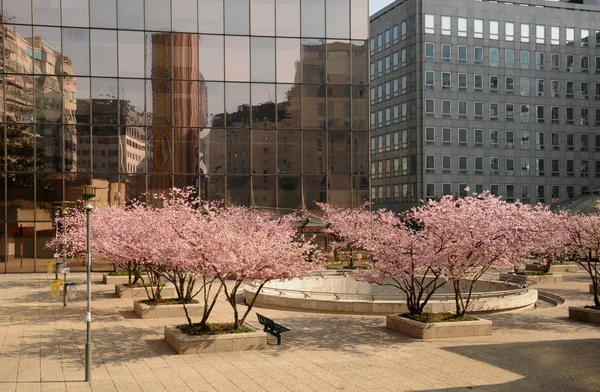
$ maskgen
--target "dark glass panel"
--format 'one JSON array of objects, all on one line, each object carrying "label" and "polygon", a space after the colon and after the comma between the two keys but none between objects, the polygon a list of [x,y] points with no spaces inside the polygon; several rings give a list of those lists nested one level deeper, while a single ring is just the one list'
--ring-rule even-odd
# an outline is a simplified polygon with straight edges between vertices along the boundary
[{"label": "dark glass panel", "polygon": [[351,65],[350,42],[348,41],[327,41],[327,83],[342,84],[349,84],[350,82]]},{"label": "dark glass panel", "polygon": [[145,125],[145,119],[146,115],[145,110],[145,81],[140,79],[118,79],[120,96],[119,103],[119,113],[121,124],[141,125]]},{"label": "dark glass panel", "polygon": [[170,0],[145,0],[145,30],[170,31],[171,29],[171,7]]},{"label": "dark glass panel", "polygon": [[125,29],[144,30],[144,0],[118,0],[118,25],[119,29]]},{"label": "dark glass panel", "polygon": [[277,172],[280,174],[301,174],[302,170],[302,155],[301,130],[278,130],[278,161]]},{"label": "dark glass panel", "polygon": [[227,174],[238,175],[243,175],[250,174],[251,156],[251,139],[250,132],[243,130],[227,129],[227,145],[226,149],[227,169]]},{"label": "dark glass panel", "polygon": [[118,89],[117,79],[97,78],[91,78],[92,122],[96,124],[117,124],[118,102]]},{"label": "dark glass panel", "polygon": [[200,170],[202,174],[225,174],[225,129],[201,129],[199,136],[199,154]]},{"label": "dark glass panel", "polygon": [[175,173],[198,174],[199,172],[199,161],[198,157],[199,149],[198,128],[173,128],[174,140],[174,153],[173,157]]},{"label": "dark glass panel", "polygon": [[63,166],[63,126],[60,124],[44,123],[39,123],[35,125],[36,135],[36,154],[37,158],[36,163],[36,172],[63,172]]},{"label": "dark glass panel", "polygon": [[73,109],[70,103],[74,92],[75,102],[75,107],[74,112],[76,123],[91,124],[91,110],[90,99],[91,93],[90,78],[86,77],[77,77],[75,78],[65,78],[63,85],[63,94],[69,97],[65,99],[65,115],[69,118]]},{"label": "dark glass panel", "polygon": [[277,38],[276,44],[277,58],[277,83],[297,83],[301,81],[300,74],[301,70],[299,66],[300,62],[300,39]]},{"label": "dark glass panel", "polygon": [[326,37],[331,38],[335,38],[350,39],[350,7],[349,0],[327,0],[326,3]]},{"label": "dark glass panel", "polygon": [[61,48],[61,29],[57,27],[42,27],[34,26],[33,33],[32,48],[34,55],[34,73],[39,74],[50,74],[54,75],[62,73]]},{"label": "dark glass panel", "polygon": [[[63,115],[63,123],[68,124],[74,124],[77,122],[76,117],[77,100],[76,96],[77,86],[77,78],[72,76],[65,76],[62,81],[62,93]],[[89,86],[83,88],[88,88],[89,92]]]},{"label": "dark glass panel", "polygon": [[299,176],[278,176],[278,207],[281,209],[288,209],[297,210],[302,209],[302,178]]},{"label": "dark glass panel", "polygon": [[197,0],[177,0],[172,2],[172,31],[192,32],[194,33],[198,31],[198,23]]},{"label": "dark glass panel", "polygon": [[361,130],[365,131],[369,129],[369,113],[368,92],[368,88],[365,86],[356,86],[352,88],[352,130]]},{"label": "dark glass panel", "polygon": [[249,0],[225,0],[225,34],[234,34],[249,35],[249,30],[250,17],[249,10]]},{"label": "dark glass panel", "polygon": [[224,80],[224,41],[223,36],[204,35],[200,35],[199,42],[199,63],[200,79],[209,80]]},{"label": "dark glass panel", "polygon": [[351,177],[336,177],[328,176],[328,203],[343,208],[352,208],[352,200]]},{"label": "dark glass panel", "polygon": [[226,197],[228,201],[232,203],[237,205],[248,206],[252,206],[251,191],[251,176],[227,176],[227,193]]},{"label": "dark glass panel", "polygon": [[62,0],[62,25],[64,26],[89,27],[89,16],[88,1],[86,0],[83,1],[79,0]]},{"label": "dark glass panel", "polygon": [[35,163],[34,157],[35,151],[33,127],[29,124],[10,123],[6,125],[6,155],[7,163],[6,170],[9,172],[33,172],[35,169],[34,165]]},{"label": "dark glass panel", "polygon": [[350,174],[351,168],[351,138],[352,134],[348,131],[328,131],[329,141],[328,145],[329,149],[329,154],[328,158],[329,164],[329,174]]},{"label": "dark glass panel", "polygon": [[275,82],[275,39],[273,38],[252,37],[251,42],[252,47],[251,60],[251,81],[256,82]]},{"label": "dark glass panel", "polygon": [[368,19],[369,11],[369,0],[351,0],[351,38],[365,40],[369,38],[369,17]]},{"label": "dark glass panel", "polygon": [[274,0],[253,0],[250,2],[251,10],[250,14],[251,16],[251,35],[256,35],[271,36],[275,35],[275,9]]},{"label": "dark glass panel", "polygon": [[252,197],[253,199],[251,205],[266,208],[276,208],[277,205],[276,200],[276,176],[252,176]]},{"label": "dark glass panel", "polygon": [[303,141],[303,174],[326,174],[326,131],[302,131]]},{"label": "dark glass panel", "polygon": [[[116,28],[116,21],[117,17],[116,8],[116,0],[90,0],[90,27],[109,28]],[[124,28],[124,25],[119,27]],[[120,3],[123,1],[121,0],[118,2]]]},{"label": "dark glass panel", "polygon": [[200,90],[203,95],[204,99],[201,100],[200,115],[201,121],[205,122],[207,127],[223,127],[225,124],[224,120],[225,118],[225,112],[224,105],[225,103],[224,82],[207,82],[205,83],[201,83]]},{"label": "dark glass panel", "polygon": [[5,106],[6,104],[6,122],[22,122],[26,123],[34,121],[34,86],[35,80],[33,76],[29,75],[5,75],[6,91]]},{"label": "dark glass panel", "polygon": [[248,127],[250,124],[250,84],[246,83],[226,83],[225,93],[226,95],[226,107],[227,119],[226,121],[227,127]]},{"label": "dark glass panel", "polygon": [[143,174],[131,174],[127,175],[121,175],[119,176],[121,196],[125,202],[129,202],[137,198],[143,200],[145,199],[144,195],[147,191],[146,184],[147,176]]},{"label": "dark glass panel", "polygon": [[61,0],[33,0],[33,23],[43,25],[60,25],[60,12],[61,8],[60,5]]},{"label": "dark glass panel", "polygon": [[250,61],[249,38],[245,37],[225,36],[225,79],[228,81],[250,81]]},{"label": "dark glass panel", "polygon": [[18,221],[25,220],[34,221],[34,200],[35,178],[34,174],[9,174],[7,177],[7,220]]},{"label": "dark glass panel", "polygon": [[364,176],[368,175],[369,155],[368,145],[369,139],[369,134],[366,132],[353,132],[352,135],[353,138],[352,143],[352,152],[351,156],[352,160],[352,174]]},{"label": "dark glass panel", "polygon": [[91,137],[91,130],[89,125],[77,125],[73,131],[73,126],[68,126],[65,131],[66,135],[65,152],[65,171],[70,173],[79,172],[91,172],[91,147],[90,143]]},{"label": "dark glass panel", "polygon": [[367,78],[368,62],[369,61],[367,49],[367,41],[352,41],[352,84],[367,84],[366,79]]},{"label": "dark glass panel", "polygon": [[301,8],[302,36],[305,37],[325,37],[325,0],[301,0]]},{"label": "dark glass panel", "polygon": [[34,112],[36,123],[41,124],[51,124],[62,123],[62,94],[61,90],[62,78],[51,75],[35,76],[35,112]]},{"label": "dark glass panel", "polygon": [[276,174],[276,158],[277,154],[276,137],[276,130],[252,130],[252,174],[265,175]]},{"label": "dark glass panel", "polygon": [[173,110],[173,125],[180,127],[199,127],[199,112],[200,106],[199,81],[194,81],[176,80],[172,82],[173,94],[172,100]]},{"label": "dark glass panel", "polygon": [[193,194],[198,196],[204,199],[204,195],[200,192],[202,191],[200,176],[196,175],[174,175],[174,187],[178,188],[183,189],[187,187],[193,187]]},{"label": "dark glass panel", "polygon": [[276,106],[274,102],[275,94],[275,84],[262,84],[252,83],[251,86],[252,112],[252,127],[261,128],[275,128],[276,124]]},{"label": "dark glass panel", "polygon": [[172,74],[174,79],[198,80],[199,75],[198,54],[198,34],[176,33],[171,34],[172,40],[171,58],[172,68]]},{"label": "dark glass panel", "polygon": [[310,39],[303,39],[301,48],[302,58],[302,82],[307,83],[325,83],[325,67],[326,63],[325,42],[324,40]]},{"label": "dark glass panel", "polygon": [[144,78],[144,32],[128,31],[118,31],[119,75],[121,77],[133,77]]},{"label": "dark glass panel", "polygon": [[62,132],[63,155],[64,165],[64,172],[77,172],[76,160],[77,162],[77,153],[78,137],[77,126],[74,124],[64,124]]},{"label": "dark glass panel", "polygon": [[166,195],[169,190],[172,186],[173,179],[171,175],[159,174],[161,175],[149,175],[147,179],[148,198],[148,202],[155,205],[161,205],[161,198],[158,196]]},{"label": "dark glass panel", "polygon": [[224,16],[223,0],[198,0],[199,32],[204,33],[214,33],[219,34],[223,33],[223,14]]},{"label": "dark glass panel", "polygon": [[32,21],[31,16],[31,1],[15,0],[3,0],[3,7],[5,18],[8,23],[14,23],[31,24]]},{"label": "dark glass panel", "polygon": [[148,173],[173,173],[173,139],[172,128],[160,127],[147,127],[146,157]]},{"label": "dark glass panel", "polygon": [[312,210],[317,209],[315,202],[326,203],[327,201],[327,181],[325,176],[303,176],[303,186],[305,207]]},{"label": "dark glass panel", "polygon": [[300,37],[300,0],[276,0],[276,35],[279,36]]},{"label": "dark glass panel", "polygon": [[3,36],[2,45],[4,49],[4,61],[1,68],[4,73],[27,73],[29,74],[33,72],[33,63],[31,39],[33,35],[31,26],[7,25],[0,25],[3,30]]},{"label": "dark glass panel", "polygon": [[[0,126],[0,173],[4,173],[6,171],[5,152],[6,154],[5,143],[6,138],[5,135],[6,130],[5,127],[7,127],[3,124],[1,125]],[[1,194],[0,197],[0,202],[2,201],[1,198]],[[1,216],[0,219],[1,221]]]},{"label": "dark glass panel", "polygon": [[226,200],[225,183],[225,176],[212,176],[206,176],[201,178],[202,181],[207,190],[204,191],[207,196],[208,200]]},{"label": "dark glass panel", "polygon": [[[91,183],[91,175],[87,173],[81,174],[80,173],[74,174],[72,173],[64,176],[64,198],[63,200],[75,202],[81,201],[83,191],[82,186],[86,185]],[[78,206],[81,206],[81,203],[77,203]]]},{"label": "dark glass panel", "polygon": [[63,43],[62,41],[63,61],[63,73],[69,75],[77,75],[88,76],[90,73],[90,48],[89,41],[90,37],[88,29],[64,28],[63,27],[62,34]]},{"label": "dark glass panel", "polygon": [[170,126],[172,118],[171,101],[172,97],[171,92],[171,82],[167,80],[155,79],[146,81],[146,109],[148,113],[147,120],[147,125],[153,125]]},{"label": "dark glass panel", "polygon": [[326,110],[325,97],[326,85],[302,85],[302,122],[303,128],[316,128],[325,129],[326,123]]},{"label": "dark glass panel", "polygon": [[124,173],[146,173],[146,128],[139,126],[128,126],[120,128],[119,172]]},{"label": "dark glass panel", "polygon": [[369,201],[369,181],[368,177],[353,177],[353,207],[355,208],[363,205]]},{"label": "dark glass panel", "polygon": [[117,76],[117,36],[116,31],[106,30],[93,30],[91,32],[91,74],[95,76]]},{"label": "dark glass panel", "polygon": [[300,85],[287,84],[289,85],[281,84],[277,84],[277,128],[286,128],[299,129],[301,126],[300,110],[301,106],[301,90]]},{"label": "dark glass panel", "polygon": [[[109,173],[114,174],[118,173],[119,167],[119,137],[118,128],[115,126],[109,126],[101,125],[92,127],[92,169],[96,178],[97,173]],[[102,178],[108,179],[104,174]]]},{"label": "dark glass panel", "polygon": [[170,34],[164,33],[146,33],[146,78],[159,79],[168,79],[172,77],[171,73],[170,54],[171,50],[170,49],[171,45]]},{"label": "dark glass panel", "polygon": [[[50,173],[46,174],[36,174],[36,221],[52,221],[54,217],[52,211],[54,202],[63,200],[63,175],[54,173]],[[41,244],[43,248],[45,242]]]},{"label": "dark glass panel", "polygon": [[351,86],[336,86],[328,85],[327,107],[328,129],[350,129],[351,111],[351,100],[350,98]]}]

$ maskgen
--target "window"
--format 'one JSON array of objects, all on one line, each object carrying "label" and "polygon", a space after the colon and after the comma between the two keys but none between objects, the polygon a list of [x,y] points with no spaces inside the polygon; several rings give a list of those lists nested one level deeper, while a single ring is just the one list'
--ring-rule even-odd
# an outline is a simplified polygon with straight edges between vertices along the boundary
[{"label": "window", "polygon": [[574,82],[572,81],[566,81],[566,98],[573,98],[574,96]]},{"label": "window", "polygon": [[376,78],[375,69],[375,63],[371,63],[370,66],[370,79],[373,80]]},{"label": "window", "polygon": [[443,183],[442,186],[442,193],[444,196],[448,195],[452,195],[452,184],[450,183]]},{"label": "window", "polygon": [[522,156],[521,161],[521,176],[529,176],[529,166],[530,168],[529,162],[529,158],[523,158]]},{"label": "window", "polygon": [[449,155],[443,155],[442,158],[442,173],[449,174],[447,173],[451,173],[451,156]]},{"label": "window", "polygon": [[393,137],[393,148],[394,150],[398,150],[399,148],[399,132],[394,132]]},{"label": "window", "polygon": [[459,45],[458,48],[458,63],[461,64],[466,64],[467,62],[467,47],[462,45]]},{"label": "window", "polygon": [[574,134],[571,133],[567,133],[566,136],[566,149],[567,151],[571,151],[574,150]]},{"label": "window", "polygon": [[552,80],[551,83],[551,97],[555,97],[555,98],[559,97],[559,81],[557,80]]},{"label": "window", "polygon": [[435,88],[435,75],[434,71],[425,71],[425,86],[427,90],[434,90]]},{"label": "window", "polygon": [[552,134],[551,132],[551,145],[553,150],[559,150],[559,135],[557,132],[553,132]]},{"label": "window", "polygon": [[529,96],[529,78],[520,77],[520,95],[523,96]]},{"label": "window", "polygon": [[474,50],[474,63],[475,65],[479,65],[483,64],[483,48],[481,47],[475,47]]},{"label": "window", "polygon": [[392,91],[393,97],[397,97],[399,94],[399,79],[394,79],[392,83]]},{"label": "window", "polygon": [[589,69],[589,56],[585,55],[581,55],[583,56],[580,56],[580,72],[583,73],[588,73]]},{"label": "window", "polygon": [[580,99],[589,99],[589,83],[587,82],[580,82]]},{"label": "window", "polygon": [[407,25],[406,21],[403,21],[401,24],[401,39],[404,40],[407,38]]},{"label": "window", "polygon": [[544,204],[545,202],[545,186],[541,185],[538,185],[537,188],[537,202],[540,203]]},{"label": "window", "polygon": [[432,99],[425,99],[425,113],[426,117],[434,117],[435,107],[435,101]]},{"label": "window", "polygon": [[483,144],[483,129],[475,129],[474,132],[474,142],[475,146],[482,146]]},{"label": "window", "polygon": [[522,184],[521,187],[521,202],[525,204],[529,204],[530,202],[530,185],[526,184]]},{"label": "window", "polygon": [[497,130],[490,130],[490,147],[493,148],[497,148],[499,145],[499,131]]},{"label": "window", "polygon": [[545,56],[544,52],[536,52],[536,70],[542,70],[542,72],[545,68]]},{"label": "window", "polygon": [[458,131],[458,140],[459,146],[467,146],[468,140],[468,130],[465,128],[459,128]]},{"label": "window", "polygon": [[442,100],[442,117],[445,118],[450,118],[451,116],[451,101],[449,100]]},{"label": "window", "polygon": [[377,44],[378,52],[381,52],[383,49],[383,38],[382,34],[378,34],[377,39]]},{"label": "window", "polygon": [[529,105],[527,104],[521,104],[521,120],[520,118],[521,123],[529,123]]},{"label": "window", "polygon": [[505,134],[506,148],[513,148],[514,144],[514,131],[510,130],[506,130]]},{"label": "window", "polygon": [[[402,48],[401,51],[401,67],[406,67],[408,63],[407,62],[407,48]],[[428,51],[426,51],[426,61],[431,61],[432,63],[435,59],[434,50],[433,44],[432,43],[431,50],[431,58],[427,57]],[[427,47],[426,45],[426,49],[428,49]]]},{"label": "window", "polygon": [[505,93],[508,94],[513,94],[514,90],[514,78],[512,77],[507,76],[506,78],[505,76]]},{"label": "window", "polygon": [[428,145],[434,145],[435,143],[435,128],[433,127],[426,127],[425,130],[425,144]]},{"label": "window", "polygon": [[391,69],[391,61],[390,56],[386,56],[385,59],[385,73],[388,74],[390,73]]},{"label": "window", "polygon": [[543,97],[544,95],[544,79],[536,79],[536,92],[538,97]]},{"label": "window", "polygon": [[391,108],[386,108],[385,111],[385,125],[388,126],[391,124]]},{"label": "window", "polygon": [[559,110],[558,106],[552,106],[551,109],[551,124],[558,124],[559,122]]},{"label": "window", "polygon": [[376,129],[376,115],[373,111],[371,114],[370,121],[370,128],[372,129]]},{"label": "window", "polygon": [[574,108],[572,107],[568,107],[564,110],[566,110],[566,124],[568,124],[570,125],[574,124]]},{"label": "window", "polygon": [[505,22],[505,40],[508,41],[514,41],[514,23],[512,22]]},{"label": "window", "polygon": [[560,202],[560,187],[558,186],[552,186],[551,189],[551,193],[552,203],[556,203]]},{"label": "window", "polygon": [[596,126],[600,126],[600,109],[596,109],[595,116],[595,124]]},{"label": "window", "polygon": [[506,175],[511,176],[515,175],[514,174],[514,158],[512,157],[508,157],[505,159]]},{"label": "window", "polygon": [[383,60],[379,59],[377,63],[377,76],[379,77],[383,76]]},{"label": "window", "polygon": [[529,42],[530,37],[529,24],[527,24],[521,23],[520,28],[521,26],[521,42]]},{"label": "window", "polygon": [[582,160],[580,163],[580,176],[583,177],[588,177],[588,161],[586,160]]},{"label": "window", "polygon": [[589,125],[588,116],[589,111],[588,108],[580,108],[580,125],[585,126]]},{"label": "window", "polygon": [[580,137],[580,150],[583,151],[588,151],[589,149],[589,138],[588,134],[581,134]]},{"label": "window", "polygon": [[451,17],[449,16],[441,16],[441,34],[444,35],[451,35]]},{"label": "window", "polygon": [[451,128],[445,127],[443,128],[442,129],[442,144],[445,145],[451,145]]},{"label": "window", "polygon": [[581,37],[580,46],[583,47],[588,47],[589,45],[589,30],[587,29],[581,29],[580,31]]},{"label": "window", "polygon": [[559,45],[560,43],[560,28],[556,26],[552,26],[551,29],[551,44],[554,45]]},{"label": "window", "polygon": [[570,54],[567,54],[566,57],[566,72],[574,72],[574,55]]},{"label": "window", "polygon": [[528,131],[521,131],[521,149],[526,149],[527,151],[530,147],[530,132]]},{"label": "window", "polygon": [[377,98],[378,102],[383,102],[383,85],[378,85],[377,88]]},{"label": "window", "polygon": [[567,159],[566,162],[566,173],[567,177],[574,177],[574,161],[571,159]]},{"label": "window", "polygon": [[491,21],[489,22],[490,38],[492,40],[498,40],[499,28],[499,26],[498,21]]},{"label": "window", "polygon": [[458,168],[459,174],[467,174],[468,172],[468,158],[465,156],[459,156],[458,159]]},{"label": "window", "polygon": [[[425,45],[425,61],[428,62],[434,62],[435,60],[435,47],[433,43],[426,42]],[[403,48],[403,63],[402,65],[404,68],[406,59],[405,51]]]},{"label": "window", "polygon": [[481,156],[475,156],[474,159],[474,166],[475,174],[483,174],[483,157]]},{"label": "window", "polygon": [[375,87],[371,87],[370,92],[370,104],[373,105],[376,103],[377,98],[376,93],[376,89]]},{"label": "window", "polygon": [[434,15],[430,14],[426,14],[424,15],[425,33],[428,34],[435,34],[435,28]]},{"label": "window", "polygon": [[479,19],[474,19],[474,38],[483,38],[483,20]]},{"label": "window", "polygon": [[483,75],[479,74],[475,74],[474,77],[474,88],[475,92],[483,92]]},{"label": "window", "polygon": [[514,106],[512,103],[508,103],[506,104],[505,105],[505,113],[506,121],[514,121]]},{"label": "window", "polygon": [[544,132],[537,132],[536,135],[536,150],[544,150],[545,146],[545,136]]},{"label": "window", "polygon": [[475,192],[476,194],[480,194],[483,193],[483,184],[475,184]]},{"label": "window", "polygon": [[379,128],[383,127],[383,110],[379,110],[381,111],[378,111],[378,126]]},{"label": "window", "polygon": [[391,177],[392,172],[391,161],[389,159],[385,161],[385,177]]},{"label": "window", "polygon": [[407,93],[407,76],[405,75],[401,77],[401,92],[403,95]]},{"label": "window", "polygon": [[569,46],[574,46],[575,37],[575,33],[574,28],[566,28],[566,34],[565,32],[566,38],[566,45]]},{"label": "window", "polygon": [[539,123],[544,123],[544,107],[543,105],[539,105],[537,106],[536,107],[536,122]]},{"label": "window", "polygon": [[[595,74],[600,74],[600,57],[596,56],[598,57],[595,57]],[[600,47],[600,44],[597,44],[598,47]]]},{"label": "window", "polygon": [[560,176],[559,167],[559,160],[557,159],[552,159],[551,162],[551,175],[552,177],[556,177]]},{"label": "window", "polygon": [[451,90],[451,76],[450,72],[442,72],[441,77],[442,75],[442,90],[447,90],[447,91]]},{"label": "window", "polygon": [[491,75],[489,80],[490,82],[490,93],[498,93],[499,85],[499,80],[498,76]]},{"label": "window", "polygon": [[398,25],[394,25],[392,29],[392,34],[393,44],[397,44],[399,40],[399,32]]},{"label": "window", "polygon": [[481,102],[475,102],[474,105],[474,115],[475,119],[483,119],[483,103]]},{"label": "window", "polygon": [[390,47],[391,42],[391,38],[390,31],[389,28],[387,31],[386,29],[384,33],[385,41],[385,47],[386,49]]},{"label": "window", "polygon": [[426,173],[431,173],[431,174],[435,173],[435,156],[433,155],[426,155]]},{"label": "window", "polygon": [[559,62],[560,55],[557,53],[552,53],[551,56],[551,70],[554,71],[559,71],[560,69],[560,60]]},{"label": "window", "polygon": [[465,101],[459,101],[458,104],[459,119],[467,119],[467,102]]},{"label": "window", "polygon": [[458,36],[461,37],[467,37],[467,18],[463,18],[459,17],[458,20]]},{"label": "window", "polygon": [[441,59],[442,63],[450,63],[451,59],[451,45],[449,44],[442,44],[441,47]]},{"label": "window", "polygon": [[491,157],[490,160],[490,175],[498,175],[499,173],[499,158],[497,157]]},{"label": "window", "polygon": [[375,38],[371,38],[370,43],[370,54],[373,55],[376,53],[375,48]]},{"label": "window", "polygon": [[489,64],[490,67],[498,67],[499,63],[499,52],[498,48],[490,48],[489,53],[490,58],[489,59],[490,63]]},{"label": "window", "polygon": [[459,73],[458,76],[458,90],[462,92],[468,91],[467,90],[467,74],[465,73]]},{"label": "window", "polygon": [[515,195],[514,190],[514,185],[512,184],[507,184],[506,187],[506,201],[509,202],[514,202]]},{"label": "window", "polygon": [[521,51],[520,54],[520,60],[521,58],[520,67],[522,69],[529,69],[529,52],[527,51]]},{"label": "window", "polygon": [[392,56],[393,58],[393,70],[396,71],[399,69],[399,56],[398,52],[394,52]]},{"label": "window", "polygon": [[490,119],[491,121],[495,121],[498,120],[499,114],[499,107],[498,103],[490,103]]},{"label": "window", "polygon": [[385,87],[385,99],[388,100],[391,98],[391,82],[386,82]]},{"label": "window", "polygon": [[545,42],[545,26],[543,25],[536,25],[536,43],[540,44],[544,44]]},{"label": "window", "polygon": [[514,68],[514,50],[512,49],[505,49],[505,67],[508,68]]},{"label": "window", "polygon": [[371,137],[371,139],[370,150],[372,155],[376,154],[377,150],[376,139],[375,137]]},{"label": "window", "polygon": [[435,197],[435,184],[431,183],[427,183],[426,186],[426,199],[431,199]]}]

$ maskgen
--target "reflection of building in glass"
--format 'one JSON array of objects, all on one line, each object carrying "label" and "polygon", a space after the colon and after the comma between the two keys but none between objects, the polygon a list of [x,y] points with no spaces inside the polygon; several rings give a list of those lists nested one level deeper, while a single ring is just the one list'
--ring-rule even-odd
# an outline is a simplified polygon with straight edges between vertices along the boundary
[{"label": "reflection of building in glass", "polygon": [[[0,254],[8,261],[3,270],[39,270],[52,251],[43,249],[43,242],[52,235],[53,201],[78,200],[80,191],[75,186],[91,182],[107,186],[98,203],[120,205],[147,192],[160,192],[172,186],[194,186],[205,199],[222,199],[279,213],[314,207],[314,201],[327,201],[343,206],[358,206],[368,199],[368,114],[367,81],[368,0],[349,1],[251,0],[125,0],[117,2],[101,0],[42,2],[31,0],[3,0],[0,27],[2,60],[0,64],[0,112],[2,119],[0,171]],[[25,262],[21,268],[21,243]]]}]

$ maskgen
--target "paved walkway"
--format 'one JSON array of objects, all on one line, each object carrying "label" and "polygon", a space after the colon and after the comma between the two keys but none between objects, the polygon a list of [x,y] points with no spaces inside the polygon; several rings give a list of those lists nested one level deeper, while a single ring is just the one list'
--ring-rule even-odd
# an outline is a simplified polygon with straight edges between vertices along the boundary
[{"label": "paved walkway", "polygon": [[[568,321],[567,306],[589,304],[588,282],[584,273],[565,274],[567,283],[539,286],[568,299],[564,306],[485,316],[494,321],[494,336],[423,342],[385,329],[385,317],[319,314],[266,310],[260,311],[291,329],[283,338],[283,345],[277,346],[272,338],[264,351],[179,356],[162,340],[164,324],[183,323],[184,319],[141,320],[132,313],[132,300],[115,298],[112,287],[101,284],[101,274],[93,274],[93,381],[85,384],[83,365],[85,330],[85,300],[82,294],[66,308],[62,308],[62,299],[49,298],[49,283],[53,277],[43,274],[0,275],[0,391],[363,391],[464,391],[600,391],[600,326]],[[214,320],[227,321],[231,318],[230,308],[222,299],[214,312]],[[85,274],[75,273],[70,277],[84,287]]]}]

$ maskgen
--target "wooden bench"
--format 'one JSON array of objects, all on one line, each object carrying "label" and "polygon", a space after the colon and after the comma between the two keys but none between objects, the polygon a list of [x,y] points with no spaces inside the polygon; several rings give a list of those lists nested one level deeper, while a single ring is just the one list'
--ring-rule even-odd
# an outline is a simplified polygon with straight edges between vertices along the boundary
[{"label": "wooden bench", "polygon": [[277,338],[277,344],[280,345],[281,343],[281,333],[286,332],[291,330],[276,323],[272,320],[262,315],[257,313],[257,317],[260,324],[264,326],[263,331],[269,333]]}]

